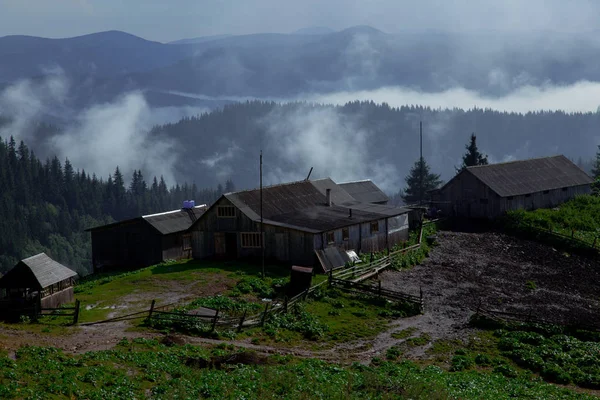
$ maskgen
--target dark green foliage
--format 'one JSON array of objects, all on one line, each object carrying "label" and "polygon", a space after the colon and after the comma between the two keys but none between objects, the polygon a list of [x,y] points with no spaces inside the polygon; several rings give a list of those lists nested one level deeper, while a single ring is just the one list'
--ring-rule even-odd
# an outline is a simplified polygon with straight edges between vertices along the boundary
[{"label": "dark green foliage", "polygon": [[467,151],[465,155],[463,155],[463,161],[461,167],[456,170],[459,172],[466,168],[471,166],[486,165],[488,164],[487,155],[482,154],[478,149],[476,142],[476,135],[472,132],[469,143],[465,146]]},{"label": "dark green foliage", "polygon": [[442,182],[439,174],[435,174],[430,171],[430,168],[424,158],[421,158],[415,162],[414,166],[410,169],[409,174],[405,177],[406,186],[403,191],[402,199],[407,204],[413,204],[418,202],[422,199],[426,201],[429,197],[427,192],[440,186]]},{"label": "dark green foliage", "polygon": [[593,245],[600,246],[600,241],[596,240],[600,233],[600,196],[582,195],[560,205],[559,209],[538,209],[534,211],[526,211],[522,210],[510,211],[500,222],[505,229],[519,232],[532,237],[536,235],[541,239],[548,241],[558,241],[559,239],[541,235],[536,232],[535,228],[545,229],[566,236],[563,243],[573,246],[578,245],[568,239],[572,237],[581,241],[588,247]]},{"label": "dark green foliage", "polygon": [[114,173],[105,180],[77,169],[66,159],[63,165],[56,157],[42,162],[27,147],[23,142],[17,145],[12,136],[7,142],[0,140],[0,273],[6,272],[19,260],[44,251],[58,261],[74,269],[82,276],[91,272],[91,254],[90,233],[83,231],[88,228],[143,214],[164,211],[181,207],[181,200],[194,199],[199,202],[210,203],[218,199],[219,193],[210,189],[200,190],[194,185],[177,185],[169,190],[164,180],[154,178],[151,187],[146,184],[141,171],[134,171],[129,188],[125,188],[125,181],[122,171],[117,167]]},{"label": "dark green foliage", "polygon": [[463,370],[468,369],[473,365],[473,361],[468,357],[464,355],[456,355],[452,358],[451,362],[451,366],[450,370],[454,372]]},{"label": "dark green foliage", "polygon": [[516,398],[591,399],[592,396],[515,375],[509,379],[503,375],[470,371],[447,373],[437,366],[420,367],[410,362],[391,362],[374,359],[370,366],[357,364],[345,366],[314,359],[296,359],[285,356],[265,357],[250,351],[223,346],[208,348],[196,346],[166,346],[155,340],[135,339],[131,341],[124,340],[113,350],[87,352],[80,355],[68,355],[54,348],[24,347],[16,352],[16,361],[0,355],[0,397],[4,399],[39,398],[113,399],[152,398],[159,399],[192,398],[226,399],[231,398],[258,399],[387,399],[394,398],[427,399],[495,399]]},{"label": "dark green foliage", "polygon": [[315,340],[323,336],[329,329],[327,325],[319,321],[319,319],[312,314],[306,311],[304,305],[300,303],[295,303],[287,313],[275,313],[268,316],[265,326],[265,331],[270,332],[275,332],[279,329],[284,329],[295,332],[301,333],[305,339]]}]

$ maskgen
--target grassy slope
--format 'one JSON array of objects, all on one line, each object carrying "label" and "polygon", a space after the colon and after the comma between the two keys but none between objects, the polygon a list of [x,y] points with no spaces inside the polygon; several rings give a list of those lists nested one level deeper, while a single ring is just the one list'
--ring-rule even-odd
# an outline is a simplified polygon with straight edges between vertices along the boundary
[{"label": "grassy slope", "polygon": [[421,368],[410,362],[378,362],[371,366],[358,365],[340,366],[317,360],[298,360],[290,357],[274,356],[268,358],[249,353],[240,358],[245,365],[220,365],[218,360],[229,359],[237,350],[223,346],[211,349],[188,346],[167,347],[154,341],[136,340],[132,342],[123,341],[115,350],[88,353],[78,356],[70,356],[54,349],[26,347],[18,351],[16,361],[0,355],[0,398],[139,398],[151,396],[156,399],[191,398],[305,399],[310,398],[344,399],[381,398],[445,399],[450,398],[477,399],[539,398],[550,399],[583,399],[592,397],[523,376],[508,378],[499,373],[486,373],[471,371],[450,373],[434,366]]},{"label": "grassy slope", "polygon": [[[569,236],[571,235],[592,245],[596,237],[600,236],[600,197],[589,195],[584,195],[576,198],[562,205],[556,209],[539,209],[532,211],[527,211],[521,210],[510,212],[509,217],[523,222],[527,224],[546,229]],[[596,241],[596,245],[600,244]]]}]

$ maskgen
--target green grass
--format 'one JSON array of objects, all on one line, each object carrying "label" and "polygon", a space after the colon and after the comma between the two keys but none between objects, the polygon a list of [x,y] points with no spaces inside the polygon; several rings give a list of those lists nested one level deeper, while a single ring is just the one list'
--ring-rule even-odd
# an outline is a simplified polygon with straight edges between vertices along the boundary
[{"label": "green grass", "polygon": [[287,356],[264,356],[226,346],[204,348],[188,346],[166,346],[153,341],[138,339],[132,341],[123,340],[115,350],[90,352],[74,357],[52,348],[25,347],[18,350],[16,360],[9,359],[5,354],[0,354],[0,399],[29,398],[87,398],[91,399],[120,398],[125,399],[150,397],[156,399],[191,398],[238,399],[313,399],[385,399],[400,398],[423,399],[502,399],[517,398],[562,399],[591,399],[592,397],[520,375],[508,378],[501,373],[473,371],[448,372],[434,366],[420,367],[410,362],[392,362],[375,360],[371,366],[357,364],[342,365],[311,359],[297,359]]},{"label": "green grass", "polygon": [[415,327],[410,327],[399,332],[395,332],[391,334],[391,337],[395,339],[406,339],[413,335],[417,330]]},{"label": "green grass", "polygon": [[[220,285],[232,288],[241,281],[257,280],[261,273],[260,265],[238,262],[214,262],[190,260],[179,262],[168,262],[134,271],[120,271],[94,275],[81,281],[75,288],[76,298],[80,300],[82,304],[80,322],[88,322],[106,319],[110,314],[117,315],[122,315],[149,308],[151,299],[156,299],[158,305],[167,303],[174,286],[178,287],[181,294],[204,296],[206,292],[214,291],[214,285]],[[286,283],[285,279],[289,274],[289,270],[282,266],[274,266],[270,265],[265,268],[269,282],[279,280],[282,284]],[[245,293],[237,292],[238,296]]]},{"label": "green grass", "polygon": [[591,195],[581,195],[570,201],[560,205],[557,209],[539,209],[532,211],[517,210],[509,212],[505,220],[505,224],[509,227],[514,227],[519,221],[527,225],[548,230],[581,240],[590,245],[596,244],[597,248],[600,244],[596,239],[600,234],[600,197]]}]

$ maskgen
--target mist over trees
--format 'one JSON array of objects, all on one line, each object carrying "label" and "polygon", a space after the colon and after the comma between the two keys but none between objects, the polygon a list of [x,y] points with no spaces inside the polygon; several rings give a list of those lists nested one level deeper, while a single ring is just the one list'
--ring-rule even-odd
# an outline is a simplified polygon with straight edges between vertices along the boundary
[{"label": "mist over trees", "polygon": [[[18,145],[12,137],[6,141],[0,140],[0,272],[5,272],[14,266],[18,260],[43,252],[74,269],[81,275],[89,274],[91,267],[91,250],[90,235],[85,229],[119,220],[131,218],[146,214],[180,208],[184,199],[195,199],[197,204],[213,202],[222,194],[222,190],[210,189],[200,189],[194,184],[175,185],[169,188],[163,179],[155,177],[147,183],[141,171],[134,171],[128,186],[119,167],[115,168],[114,173],[104,179],[75,168],[68,159],[62,162],[56,157],[42,161],[21,141]],[[233,182],[228,180],[226,187],[234,187]]]}]

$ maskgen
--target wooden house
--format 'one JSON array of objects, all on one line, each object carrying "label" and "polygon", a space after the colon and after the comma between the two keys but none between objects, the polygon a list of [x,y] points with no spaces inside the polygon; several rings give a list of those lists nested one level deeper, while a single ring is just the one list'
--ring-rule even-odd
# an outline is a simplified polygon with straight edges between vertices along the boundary
[{"label": "wooden house", "polygon": [[9,303],[13,304],[13,308],[20,308],[36,305],[40,308],[56,308],[62,304],[71,303],[74,299],[73,286],[77,273],[53,260],[43,252],[39,254],[22,260],[0,279],[0,287],[4,292],[3,305]]},{"label": "wooden house", "polygon": [[144,216],[88,229],[91,233],[92,245],[92,259],[94,272],[107,268],[116,267],[138,268],[153,265],[171,259],[175,260],[191,258],[192,249],[188,229],[206,209],[205,205],[191,206],[176,210]]},{"label": "wooden house", "polygon": [[360,181],[355,181],[339,183],[339,186],[351,196],[358,201],[365,203],[369,203],[385,205],[389,202],[389,197],[378,187],[370,180],[362,180]]},{"label": "wooden house", "polygon": [[439,189],[431,192],[433,203],[446,215],[473,218],[495,218],[510,210],[523,209],[529,210],[554,207],[579,195],[590,193],[593,180],[582,170],[563,155],[479,166],[467,167]]},{"label": "wooden house", "polygon": [[262,254],[261,217],[261,207],[264,226],[264,244],[265,258],[301,266],[312,266],[320,264],[315,252],[331,248],[361,252],[382,251],[408,239],[408,209],[359,201],[330,179],[310,180],[265,187],[262,192],[262,205],[260,189],[249,190],[225,194],[206,211],[190,228],[194,258],[216,257],[229,258],[260,258]]}]

